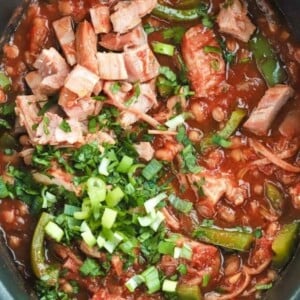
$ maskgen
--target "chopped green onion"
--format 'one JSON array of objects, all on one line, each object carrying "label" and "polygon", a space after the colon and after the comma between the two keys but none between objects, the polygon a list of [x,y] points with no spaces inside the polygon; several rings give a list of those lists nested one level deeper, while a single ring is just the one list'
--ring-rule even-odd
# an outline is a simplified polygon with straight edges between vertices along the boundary
[{"label": "chopped green onion", "polygon": [[150,213],[161,201],[167,197],[167,194],[163,192],[164,193],[161,193],[154,197],[146,201],[144,204],[145,209],[147,213]]},{"label": "chopped green onion", "polygon": [[81,211],[80,207],[75,206],[67,204],[65,204],[64,207],[64,214],[69,216],[73,216],[75,212],[77,212]]},{"label": "chopped green onion", "polygon": [[106,200],[107,205],[110,207],[114,207],[122,200],[125,195],[121,188],[119,187],[115,187],[113,190],[109,191],[108,192],[105,200]]},{"label": "chopped green onion", "polygon": [[11,85],[11,80],[2,72],[0,72],[0,87],[3,91],[7,92],[9,89]]},{"label": "chopped green onion", "polygon": [[105,241],[104,247],[109,253],[113,253],[113,252],[115,249],[120,243],[123,239],[123,237],[120,233],[116,232],[111,235],[110,235],[109,239]]},{"label": "chopped green onion", "polygon": [[190,260],[192,258],[193,252],[191,248],[188,244],[184,243],[182,248],[181,250],[180,257],[183,258]]},{"label": "chopped green onion", "polygon": [[174,281],[166,279],[165,279],[162,286],[162,290],[165,292],[172,292],[170,293],[176,292],[177,284],[178,286],[178,281]]},{"label": "chopped green onion", "polygon": [[186,118],[186,114],[183,113],[183,114],[178,115],[175,117],[171,119],[166,122],[165,123],[166,126],[171,130],[176,130],[176,128],[184,123]]},{"label": "chopped green onion", "polygon": [[256,284],[255,287],[256,290],[267,290],[271,288],[272,288],[272,283],[268,283],[270,284]]},{"label": "chopped green onion", "polygon": [[164,220],[165,218],[163,214],[162,214],[159,210],[156,214],[155,218],[150,226],[155,232],[157,231],[160,225]]},{"label": "chopped green onion", "polygon": [[169,197],[169,200],[173,207],[182,212],[187,214],[188,213],[190,212],[193,207],[193,203],[185,200],[183,200],[178,197],[177,197],[173,194],[172,193]]},{"label": "chopped green onion", "polygon": [[104,213],[103,212],[101,223],[102,221],[102,226],[106,228],[111,229],[116,220],[118,212],[109,208],[105,208]]},{"label": "chopped green onion", "polygon": [[161,66],[159,69],[160,74],[165,76],[166,78],[167,79],[172,82],[176,82],[177,78],[176,74],[168,67],[166,66]]},{"label": "chopped green onion", "polygon": [[156,214],[154,210],[149,214],[147,215],[142,217],[138,217],[138,219],[140,226],[145,227],[146,227],[150,226],[153,222],[156,216]]},{"label": "chopped green onion", "polygon": [[99,178],[94,177],[90,177],[87,182],[87,192],[89,196],[91,203],[91,205],[95,218],[99,218],[100,203],[104,201],[106,196],[106,185],[104,181]]},{"label": "chopped green onion", "polygon": [[165,55],[169,56],[173,56],[175,51],[175,46],[168,44],[155,41],[156,42],[152,42],[153,51],[156,53]]},{"label": "chopped green onion", "polygon": [[133,165],[134,159],[130,157],[125,155],[124,157],[123,155],[123,157],[116,170],[117,170],[117,172],[123,173],[127,173],[132,165]]},{"label": "chopped green onion", "polygon": [[91,231],[85,231],[81,233],[81,235],[84,241],[89,247],[93,247],[96,243],[97,242],[95,237]]},{"label": "chopped green onion", "polygon": [[67,133],[72,132],[71,126],[70,125],[67,120],[62,120],[62,121],[59,126],[59,128],[63,131]]},{"label": "chopped green onion", "polygon": [[104,157],[101,161],[99,166],[98,169],[99,174],[106,176],[110,175],[109,174],[108,169],[109,163],[110,165],[110,160],[108,158]]},{"label": "chopped green onion", "polygon": [[228,148],[231,147],[232,143],[233,142],[229,141],[217,134],[216,134],[212,136],[212,142],[215,144],[220,146],[224,148]]},{"label": "chopped green onion", "polygon": [[143,277],[145,281],[145,283],[148,289],[148,292],[151,294],[156,292],[160,290],[161,285],[160,283],[158,270],[153,266],[152,266],[147,269],[141,274]]},{"label": "chopped green onion", "polygon": [[180,258],[181,254],[181,250],[183,250],[179,247],[175,247],[174,250],[173,258],[174,257],[176,259]]},{"label": "chopped green onion", "polygon": [[204,274],[202,280],[202,287],[204,287],[204,288],[208,286],[209,282],[210,282],[211,276],[210,274]]},{"label": "chopped green onion", "polygon": [[174,26],[176,27],[173,27],[163,30],[163,38],[166,39],[170,39],[176,44],[180,44],[183,36],[184,36],[186,30],[184,27],[178,26]]},{"label": "chopped green onion", "polygon": [[104,246],[106,241],[105,240],[101,235],[99,235],[96,241],[99,248],[105,247]]},{"label": "chopped green onion", "polygon": [[222,51],[219,47],[211,46],[206,46],[202,49],[205,51],[203,52],[207,54],[210,53],[214,53],[221,54],[222,52]]},{"label": "chopped green onion", "polygon": [[144,280],[143,276],[139,275],[135,275],[129,279],[125,284],[125,285],[130,292],[134,292],[136,288],[144,282]]},{"label": "chopped green onion", "polygon": [[174,242],[164,241],[160,241],[158,245],[158,252],[162,254],[171,255],[173,255],[174,254],[175,244]]},{"label": "chopped green onion", "polygon": [[148,180],[154,179],[152,178],[161,170],[163,166],[160,162],[155,159],[152,159],[144,169],[143,168],[142,175]]},{"label": "chopped green onion", "polygon": [[64,235],[64,231],[55,223],[51,221],[45,226],[45,230],[46,234],[56,241],[56,242],[60,242]]}]

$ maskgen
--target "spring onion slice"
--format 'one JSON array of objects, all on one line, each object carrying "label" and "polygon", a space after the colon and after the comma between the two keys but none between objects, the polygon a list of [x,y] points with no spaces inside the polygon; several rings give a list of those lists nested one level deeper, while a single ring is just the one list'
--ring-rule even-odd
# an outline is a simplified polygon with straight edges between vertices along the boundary
[{"label": "spring onion slice", "polygon": [[161,201],[167,197],[167,194],[163,192],[164,193],[161,193],[154,197],[146,201],[144,204],[145,209],[147,213],[150,213]]},{"label": "spring onion slice", "polygon": [[168,56],[173,56],[175,51],[175,46],[168,44],[155,41],[156,42],[152,42],[153,51],[156,53]]}]

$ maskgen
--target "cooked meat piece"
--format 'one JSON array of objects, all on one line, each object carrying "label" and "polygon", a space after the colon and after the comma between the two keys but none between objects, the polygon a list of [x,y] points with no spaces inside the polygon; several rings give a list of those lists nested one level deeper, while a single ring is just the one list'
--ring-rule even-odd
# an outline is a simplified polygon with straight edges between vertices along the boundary
[{"label": "cooked meat piece", "polygon": [[153,157],[155,152],[150,142],[140,142],[139,144],[135,144],[134,146],[140,158],[141,158],[146,161],[150,161]]},{"label": "cooked meat piece", "polygon": [[78,143],[83,143],[83,135],[81,125],[78,121],[72,119],[64,121],[68,124],[69,129],[64,131],[61,127],[63,120],[60,116],[47,112],[44,116],[42,120],[39,124],[36,130],[36,136],[34,140],[36,143],[44,145],[47,144],[53,145],[64,144],[70,145]]},{"label": "cooked meat piece", "polygon": [[89,143],[98,142],[96,143],[100,145],[105,144],[114,144],[116,143],[115,139],[112,134],[106,132],[98,131],[97,133],[89,134],[86,135],[85,140],[86,143]]},{"label": "cooked meat piece", "polygon": [[98,5],[98,6],[91,8],[90,11],[91,20],[96,34],[103,33],[107,33],[111,31],[112,27],[111,28],[110,18],[110,14],[109,7],[105,5]]},{"label": "cooked meat piece", "polygon": [[129,77],[128,76],[125,66],[124,55],[123,53],[102,53],[98,52],[97,55],[99,71],[100,78],[106,80],[125,80]]},{"label": "cooked meat piece", "polygon": [[68,16],[57,20],[52,23],[57,38],[66,58],[67,62],[72,66],[77,63],[76,62],[76,58],[75,41],[75,36],[72,25],[72,17]]},{"label": "cooked meat piece", "polygon": [[99,251],[99,248],[97,246],[93,247],[88,246],[84,241],[81,241],[80,244],[80,250],[88,256],[91,257],[99,259],[104,258],[105,258],[105,254],[103,252]]},{"label": "cooked meat piece", "polygon": [[58,91],[63,85],[65,79],[69,72],[69,67],[65,60],[59,53],[56,49],[52,48],[48,49],[43,49],[40,55],[35,62],[34,66],[38,71],[42,78],[39,89],[41,94],[50,95]]},{"label": "cooked meat piece", "polygon": [[76,66],[71,72],[68,76],[65,81],[65,87],[70,91],[78,95],[78,97],[82,98],[83,97],[90,96],[94,89],[96,85],[99,81],[99,77],[88,69],[80,65],[76,65]]},{"label": "cooked meat piece", "polygon": [[42,77],[39,73],[38,71],[33,71],[26,74],[25,78],[26,82],[30,88],[33,94],[39,98],[42,99],[46,97],[44,94],[43,96],[40,89],[41,83],[43,78]]},{"label": "cooked meat piece", "polygon": [[[155,93],[153,89],[153,87],[151,83],[146,83],[148,84],[140,84],[140,94],[134,103],[129,106],[130,109],[133,109],[138,112],[145,113],[149,111],[152,107],[157,106],[156,94]],[[136,113],[126,111],[122,111],[119,118],[120,124],[123,128],[126,128],[131,125],[137,121],[138,121],[139,117]]]},{"label": "cooked meat piece", "polygon": [[17,96],[15,103],[16,103],[16,109],[15,107],[16,114],[19,118],[20,125],[25,126],[27,132],[31,140],[32,141],[35,137],[36,133],[34,129],[41,121],[42,118],[38,116],[39,109],[37,103],[37,99],[36,97],[31,95],[32,96]]},{"label": "cooked meat piece", "polygon": [[300,116],[300,110],[294,110],[289,112],[281,124],[279,128],[279,132],[284,136],[290,138],[292,138],[300,135],[300,128],[299,124]]},{"label": "cooked meat piece", "polygon": [[141,18],[151,12],[157,4],[157,0],[151,0],[147,1],[141,0],[134,0],[130,1],[120,1],[114,8],[115,12],[110,17],[113,27],[114,31],[122,34],[128,31],[136,26],[141,23]]},{"label": "cooked meat piece", "polygon": [[300,183],[297,183],[294,187],[290,187],[289,190],[290,195],[292,200],[292,205],[293,203],[294,208],[299,209],[300,209]]},{"label": "cooked meat piece", "polygon": [[145,82],[150,80],[159,75],[159,68],[160,66],[156,58],[147,43],[138,47],[125,50],[125,61],[126,67],[128,74],[128,78],[130,82],[137,82],[135,81]]},{"label": "cooked meat piece", "polygon": [[213,31],[200,24],[189,29],[185,34],[182,41],[182,47],[183,57],[188,70],[188,78],[194,91],[196,97],[207,97],[220,94],[220,93],[224,87],[223,83],[225,79],[225,64],[221,54],[210,52],[205,53],[204,48],[206,46],[220,47],[217,42]]},{"label": "cooked meat piece", "polygon": [[268,89],[263,97],[258,104],[258,105],[252,112],[249,118],[243,126],[250,131],[258,135],[267,135],[269,129],[272,123],[280,109],[284,106],[288,99],[292,97],[294,93],[293,89],[289,86],[285,85],[277,85]]},{"label": "cooked meat piece", "polygon": [[33,19],[31,28],[29,32],[29,57],[27,57],[27,63],[33,63],[38,55],[45,45],[46,42],[48,38],[49,32],[48,21],[47,19],[43,17],[38,16]]},{"label": "cooked meat piece", "polygon": [[133,29],[129,32],[125,34],[111,33],[106,34],[101,37],[101,41],[99,43],[101,46],[107,49],[114,51],[122,51],[126,48],[128,48],[142,45],[147,43],[147,38],[146,34],[141,25],[139,25]]},{"label": "cooked meat piece", "polygon": [[97,37],[91,24],[87,21],[83,21],[77,26],[76,35],[76,53],[77,63],[82,66],[88,69],[93,73],[98,74],[98,68],[96,55],[97,53]]},{"label": "cooked meat piece", "polygon": [[234,0],[229,3],[227,0],[223,5],[217,18],[217,22],[219,26],[221,32],[229,34],[242,41],[246,43],[248,42],[251,36],[254,32],[256,28],[252,23],[250,19],[247,15],[247,8],[245,3],[238,0]]}]

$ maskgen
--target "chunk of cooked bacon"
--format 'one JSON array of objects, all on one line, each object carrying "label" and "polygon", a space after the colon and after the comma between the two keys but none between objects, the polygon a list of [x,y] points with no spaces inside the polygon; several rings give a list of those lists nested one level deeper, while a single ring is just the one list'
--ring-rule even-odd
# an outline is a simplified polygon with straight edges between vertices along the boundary
[{"label": "chunk of cooked bacon", "polygon": [[217,18],[217,22],[219,26],[221,32],[229,34],[240,40],[244,42],[248,42],[251,36],[254,32],[256,27],[252,23],[250,19],[247,15],[247,8],[244,2],[242,4],[240,0],[234,0],[230,2],[226,1],[222,6],[220,12]]},{"label": "chunk of cooked bacon", "polygon": [[27,73],[25,77],[25,80],[32,92],[36,97],[41,99],[46,98],[46,95],[43,95],[43,91],[41,91],[40,86],[41,88],[42,77],[39,73],[38,71],[33,71],[28,73]]},{"label": "chunk of cooked bacon", "polygon": [[139,143],[134,145],[134,147],[138,154],[140,158],[146,161],[150,161],[153,157],[155,152],[150,142],[141,142]]},{"label": "chunk of cooked bacon", "polygon": [[286,85],[279,84],[275,86],[268,89],[258,104],[258,105],[252,112],[248,120],[244,123],[243,127],[257,135],[266,135],[270,127],[276,116],[280,110],[293,95],[294,91],[290,86]]},{"label": "chunk of cooked bacon", "polygon": [[109,33],[105,35],[102,36],[100,41],[99,44],[103,47],[110,50],[115,51],[122,51],[126,48],[134,47],[142,45],[147,43],[147,37],[145,32],[142,26],[140,25],[137,26],[127,33],[123,34],[115,33]]},{"label": "chunk of cooked bacon", "polygon": [[100,4],[94,7],[90,8],[90,14],[92,23],[96,34],[103,33],[107,33],[111,31],[112,27],[110,21],[110,13],[109,6]]},{"label": "chunk of cooked bacon", "polygon": [[146,1],[142,0],[134,0],[130,1],[121,1],[114,7],[114,11],[110,17],[114,31],[122,34],[128,31],[136,26],[141,23],[141,18],[148,14],[153,10],[157,3],[157,0],[150,0]]},{"label": "chunk of cooked bacon", "polygon": [[31,142],[34,138],[36,133],[35,132],[34,127],[38,125],[41,121],[42,117],[38,116],[39,108],[37,104],[37,100],[36,96],[30,95],[32,96],[17,96],[17,97],[15,101],[16,105],[15,112],[16,110],[16,114],[19,118],[19,121],[22,126],[25,126],[27,132],[31,140]]},{"label": "chunk of cooked bacon", "polygon": [[98,68],[96,55],[97,53],[97,37],[92,26],[89,22],[85,20],[78,25],[76,31],[75,39],[77,63],[82,66],[86,68],[92,72],[98,75]]},{"label": "chunk of cooked bacon", "polygon": [[75,36],[72,25],[72,17],[68,16],[57,20],[52,23],[56,36],[62,49],[68,63],[72,66],[76,64],[76,57],[75,40]]},{"label": "chunk of cooked bacon", "polygon": [[125,66],[124,53],[106,53],[98,52],[97,55],[98,65],[100,78],[106,80],[127,80],[128,76],[127,71]]},{"label": "chunk of cooked bacon", "polygon": [[65,60],[55,48],[52,47],[48,49],[43,49],[43,50],[35,62],[33,66],[38,70],[38,72],[42,78],[39,88],[40,93],[45,95],[49,95],[53,94],[59,90],[63,86],[65,78],[66,78],[69,72],[69,67]]},{"label": "chunk of cooked bacon", "polygon": [[299,124],[300,116],[300,110],[293,110],[288,113],[283,121],[280,125],[279,127],[279,131],[284,137],[291,138],[295,137],[300,135],[300,128]]},{"label": "chunk of cooked bacon", "polygon": [[217,42],[216,37],[213,31],[201,25],[196,25],[198,26],[191,27],[185,34],[182,41],[182,50],[183,56],[188,72],[188,78],[194,91],[196,97],[207,97],[217,95],[221,93],[224,87],[225,73],[225,64],[221,53],[217,53],[204,50],[206,46],[220,47]]},{"label": "chunk of cooked bacon", "polygon": [[134,48],[128,49],[124,52],[125,54],[125,61],[126,67],[128,74],[128,79],[130,82],[134,82],[138,81],[143,82],[149,81],[159,75],[159,68],[160,66],[157,60],[152,51],[147,43],[140,46]]},{"label": "chunk of cooked bacon", "polygon": [[68,76],[65,81],[65,88],[74,93],[80,98],[84,97],[89,96],[91,95],[96,85],[99,81],[99,77],[88,69],[87,68],[80,65],[76,65],[76,67],[72,70]]}]

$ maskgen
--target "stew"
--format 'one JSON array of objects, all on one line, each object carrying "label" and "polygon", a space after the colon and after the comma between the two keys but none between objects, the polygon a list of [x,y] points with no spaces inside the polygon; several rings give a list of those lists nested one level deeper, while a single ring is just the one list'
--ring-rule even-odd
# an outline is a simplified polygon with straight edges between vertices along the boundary
[{"label": "stew", "polygon": [[236,0],[127,0],[34,0],[29,6],[14,34],[3,48],[0,63],[0,225],[23,277],[33,285],[39,299],[85,299],[100,300],[193,299],[259,299],[270,289],[292,257],[298,240],[300,209],[300,64],[300,46],[267,0],[252,1]]}]

